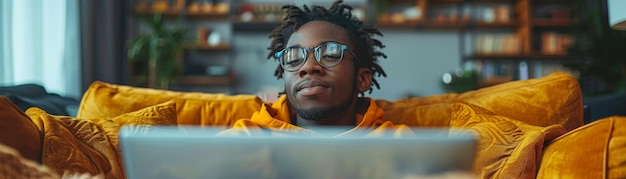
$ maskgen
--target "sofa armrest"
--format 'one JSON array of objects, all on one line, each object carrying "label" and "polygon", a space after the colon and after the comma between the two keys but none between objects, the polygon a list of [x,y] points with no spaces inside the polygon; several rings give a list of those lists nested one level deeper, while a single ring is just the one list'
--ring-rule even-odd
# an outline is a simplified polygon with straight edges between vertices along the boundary
[{"label": "sofa armrest", "polygon": [[543,153],[539,171],[537,177],[540,178],[626,178],[626,137],[626,116],[615,116],[604,118],[573,130],[551,141],[545,148]]},{"label": "sofa armrest", "polygon": [[15,149],[20,152],[21,156],[34,161],[41,162],[41,145],[42,141],[40,132],[38,128],[23,111],[6,98],[0,95],[0,143],[7,146]]}]

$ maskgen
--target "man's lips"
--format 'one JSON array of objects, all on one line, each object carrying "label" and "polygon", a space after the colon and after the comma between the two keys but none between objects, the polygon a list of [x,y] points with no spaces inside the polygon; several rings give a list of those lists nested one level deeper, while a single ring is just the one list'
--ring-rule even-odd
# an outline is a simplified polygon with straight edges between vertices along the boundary
[{"label": "man's lips", "polygon": [[297,86],[296,91],[299,92],[304,89],[317,88],[328,88],[329,86],[329,85],[322,81],[316,80],[307,80],[300,82]]}]

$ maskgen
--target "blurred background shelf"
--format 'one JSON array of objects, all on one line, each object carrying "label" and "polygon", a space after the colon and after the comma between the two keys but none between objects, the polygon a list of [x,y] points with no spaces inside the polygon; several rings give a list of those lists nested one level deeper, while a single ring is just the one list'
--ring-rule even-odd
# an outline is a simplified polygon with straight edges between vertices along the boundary
[{"label": "blurred background shelf", "polygon": [[266,31],[270,32],[281,24],[280,22],[273,22],[265,21],[257,19],[248,21],[242,21],[237,19],[241,19],[238,15],[233,22],[233,29],[236,31]]},{"label": "blurred background shelf", "polygon": [[[571,27],[580,24],[578,17],[571,9],[575,3],[571,0],[361,0],[344,2],[354,7],[353,13],[362,15],[366,24],[373,24],[385,34],[385,38],[392,39],[386,52],[397,54],[403,59],[416,58],[409,53],[415,45],[421,51],[419,58],[440,60],[436,62],[426,61],[427,64],[445,61],[442,65],[461,67],[471,70],[483,70],[486,65],[498,64],[503,69],[501,73],[506,73],[506,80],[541,77],[542,73],[537,72],[543,63],[552,64],[587,59],[580,57],[573,57],[562,50],[567,48],[567,43],[562,43],[562,37],[567,36]],[[219,33],[221,44],[216,46],[200,45],[186,49],[184,59],[188,77],[183,79],[183,84],[211,84],[207,81],[216,81],[227,82],[228,78],[193,76],[207,74],[205,69],[215,65],[228,67],[230,73],[237,74],[245,89],[240,90],[240,84],[232,85],[234,92],[250,92],[249,87],[256,85],[267,85],[269,79],[257,80],[247,78],[256,78],[249,70],[260,68],[249,64],[263,64],[255,59],[266,59],[267,44],[260,45],[260,41],[266,40],[270,32],[279,26],[284,14],[280,8],[285,2],[276,0],[261,1],[257,0],[217,0],[211,1],[189,0],[168,0],[173,8],[178,1],[183,2],[183,8],[177,11],[165,11],[164,16],[172,22],[171,16],[180,19],[188,29],[188,35],[197,40],[206,39],[207,34],[199,33],[199,27],[206,27],[209,34],[215,32]],[[198,3],[202,6],[228,3],[228,13],[192,13],[188,10],[193,3]],[[496,74],[478,73],[486,84],[501,81],[491,79]],[[520,62],[528,62],[528,76],[520,75]],[[490,44],[488,49],[480,49],[479,41],[483,41],[486,35]],[[132,4],[139,2],[151,4],[161,0],[133,0]],[[274,65],[265,65],[266,71],[275,69]],[[409,43],[408,49],[395,48]],[[154,14],[150,11],[139,11],[139,14]],[[395,68],[405,67],[394,63],[390,63]],[[312,4],[328,6],[326,3],[316,2]],[[445,48],[430,44],[445,44]],[[429,68],[428,73],[437,73]],[[436,54],[439,50],[446,54]]]},{"label": "blurred background shelf", "polygon": [[578,21],[573,19],[559,19],[541,18],[535,18],[537,19],[533,19],[533,26],[542,27],[570,27],[573,25],[579,24],[578,23]]},{"label": "blurred background shelf", "polygon": [[229,14],[225,13],[209,13],[196,12],[192,13],[189,13],[185,14],[186,17],[190,19],[195,19],[212,20],[228,20],[229,16]]}]

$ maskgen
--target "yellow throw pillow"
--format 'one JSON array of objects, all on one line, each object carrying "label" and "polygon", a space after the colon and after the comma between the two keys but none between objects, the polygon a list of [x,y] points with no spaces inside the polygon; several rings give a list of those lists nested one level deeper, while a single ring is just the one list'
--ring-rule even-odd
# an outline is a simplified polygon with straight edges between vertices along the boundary
[{"label": "yellow throw pillow", "polygon": [[377,104],[385,111],[385,120],[389,120],[396,124],[405,124],[410,126],[429,127],[448,127],[449,125],[454,103],[462,101],[478,105],[496,114],[508,117],[532,125],[544,127],[559,124],[569,131],[583,125],[583,113],[582,94],[577,80],[567,74],[557,72],[544,77],[535,79],[514,81],[459,94],[453,93],[399,100],[391,102],[384,100],[376,100]]},{"label": "yellow throw pillow", "polygon": [[172,101],[171,101],[145,108],[137,111],[123,114],[114,118],[95,118],[91,120],[100,126],[104,131],[111,141],[114,146],[118,148],[118,141],[119,132],[121,127],[127,125],[133,126],[138,125],[142,126],[149,125],[147,126],[168,125],[177,125],[176,116],[176,103]]},{"label": "yellow throw pillow", "polygon": [[541,78],[509,82],[460,94],[457,99],[480,106],[497,114],[515,119],[531,125],[546,127],[555,124],[559,124],[569,131],[583,125],[583,111],[582,94],[577,80],[568,74],[557,72]]},{"label": "yellow throw pillow", "polygon": [[168,101],[176,101],[178,125],[199,125],[222,126],[230,126],[237,120],[243,118],[249,118],[255,112],[260,110],[262,102],[256,95],[232,95],[191,92],[180,92],[165,90],[153,89],[111,84],[95,81],[87,90],[84,94],[77,115],[80,118],[109,118],[150,106],[162,103]]},{"label": "yellow throw pillow", "polygon": [[106,178],[124,178],[124,175],[120,155],[118,151],[117,136],[119,132],[119,128],[124,125],[176,125],[176,107],[174,101],[161,104],[145,108],[134,112],[123,114],[115,118],[86,119],[51,115],[38,108],[30,108],[25,112],[40,130],[43,138],[42,159],[42,164],[54,170],[60,174],[67,170],[73,173],[90,173],[93,175],[104,174]]},{"label": "yellow throw pillow", "polygon": [[619,117],[615,116],[599,120],[569,132],[549,143],[545,148],[542,158],[541,167],[538,173],[538,178],[612,178],[610,179],[626,178],[626,116]]},{"label": "yellow throw pillow", "polygon": [[536,174],[539,161],[544,142],[567,132],[561,126],[555,125],[544,127],[532,126],[511,118],[495,114],[488,110],[478,106],[467,103],[461,102],[453,104],[453,111],[451,123],[452,131],[459,130],[463,131],[468,130],[476,132],[479,138],[477,154],[473,166],[473,174],[479,178],[534,178]]},{"label": "yellow throw pillow", "polygon": [[452,105],[458,94],[453,93],[444,94],[417,98],[404,99],[391,102],[380,99],[376,100],[377,105],[383,109],[385,113],[385,120],[389,120],[395,124],[404,124],[409,126],[428,127],[449,127],[450,117],[452,110]]},{"label": "yellow throw pillow", "polygon": [[20,154],[26,158],[34,161],[41,162],[41,141],[40,134],[38,129],[24,112],[3,96],[0,96],[0,143],[15,149],[20,152]]}]

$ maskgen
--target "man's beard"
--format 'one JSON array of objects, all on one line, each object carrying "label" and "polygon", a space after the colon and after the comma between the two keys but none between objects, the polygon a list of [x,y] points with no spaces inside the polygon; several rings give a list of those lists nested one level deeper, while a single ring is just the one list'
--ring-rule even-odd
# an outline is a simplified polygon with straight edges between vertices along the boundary
[{"label": "man's beard", "polygon": [[291,108],[296,110],[296,114],[303,119],[311,121],[319,121],[322,119],[326,119],[342,112],[346,110],[350,105],[352,103],[356,100],[356,84],[352,85],[355,86],[345,102],[344,103],[337,106],[335,106],[324,108],[317,107],[308,109],[297,108],[293,105],[291,101],[289,101],[289,104]]},{"label": "man's beard", "polygon": [[349,105],[354,99],[350,98],[353,100],[348,100],[347,103],[337,106],[325,108],[321,108],[301,109],[296,109],[296,114],[303,119],[313,121],[320,121],[321,119],[325,119],[346,110],[347,109]]},{"label": "man's beard", "polygon": [[348,95],[348,99],[342,104],[338,106],[334,106],[326,108],[319,108],[319,107],[307,109],[297,108],[295,107],[293,102],[288,97],[288,104],[291,109],[295,109],[298,116],[305,120],[314,121],[318,122],[323,119],[326,119],[342,112],[346,110],[350,105],[350,104],[356,100],[357,92],[357,72],[356,69],[353,75],[352,86],[352,92]]}]

